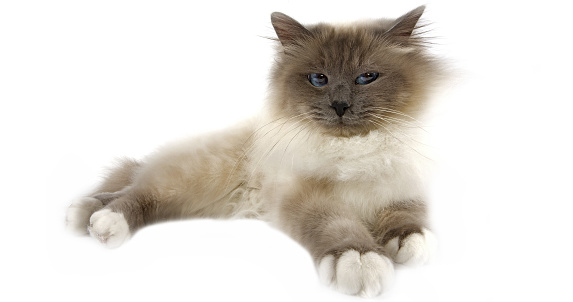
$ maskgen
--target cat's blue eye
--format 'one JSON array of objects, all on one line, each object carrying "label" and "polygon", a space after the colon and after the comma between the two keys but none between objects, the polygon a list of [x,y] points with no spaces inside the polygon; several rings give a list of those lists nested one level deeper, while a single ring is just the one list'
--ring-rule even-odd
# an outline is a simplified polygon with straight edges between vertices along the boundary
[{"label": "cat's blue eye", "polygon": [[379,75],[379,73],[375,72],[367,72],[369,73],[365,73],[361,74],[356,78],[355,83],[359,85],[366,85],[371,83],[377,79]]},{"label": "cat's blue eye", "polygon": [[311,84],[316,87],[322,87],[328,84],[328,78],[326,75],[318,73],[313,73],[308,75],[308,79]]}]

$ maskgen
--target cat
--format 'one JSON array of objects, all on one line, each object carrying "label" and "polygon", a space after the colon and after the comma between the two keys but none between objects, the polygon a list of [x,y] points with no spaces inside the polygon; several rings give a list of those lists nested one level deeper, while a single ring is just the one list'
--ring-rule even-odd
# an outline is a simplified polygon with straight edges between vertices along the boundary
[{"label": "cat", "polygon": [[271,72],[270,90],[267,105],[258,116],[227,130],[165,146],[141,161],[121,159],[95,191],[74,201],[67,210],[66,222],[69,229],[92,236],[108,247],[118,247],[143,226],[164,220],[190,218],[222,218],[245,217],[262,219],[288,234],[308,250],[314,261],[321,281],[344,293],[369,297],[379,295],[392,284],[395,264],[415,265],[424,263],[429,259],[434,241],[427,217],[426,194],[426,168],[428,160],[420,148],[411,146],[415,137],[422,132],[417,119],[428,105],[429,94],[439,71],[437,60],[428,54],[425,40],[418,32],[420,18],[426,7],[421,6],[394,20],[385,19],[340,25],[325,24],[303,25],[285,14],[274,12],[270,18],[278,38],[275,64]]}]

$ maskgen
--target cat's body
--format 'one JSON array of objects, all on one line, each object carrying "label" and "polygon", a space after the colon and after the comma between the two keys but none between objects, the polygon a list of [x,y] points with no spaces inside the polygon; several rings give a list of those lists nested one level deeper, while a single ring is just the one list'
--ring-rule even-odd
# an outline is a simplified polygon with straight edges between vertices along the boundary
[{"label": "cat's body", "polygon": [[422,6],[394,21],[382,21],[338,27],[321,24],[306,28],[283,14],[273,13],[272,20],[281,44],[272,78],[269,104],[260,116],[227,130],[164,147],[140,162],[125,160],[118,164],[94,193],[73,203],[68,210],[67,221],[69,227],[91,235],[111,247],[118,246],[143,226],[160,220],[202,217],[216,218],[253,217],[263,219],[290,235],[308,249],[316,263],[321,280],[346,293],[370,296],[378,294],[392,281],[393,262],[409,264],[425,262],[428,258],[431,235],[427,229],[425,197],[425,167],[427,160],[420,148],[404,141],[414,142],[421,129],[413,116],[418,116],[426,99],[434,64],[424,53],[419,41],[411,35],[423,10]]}]

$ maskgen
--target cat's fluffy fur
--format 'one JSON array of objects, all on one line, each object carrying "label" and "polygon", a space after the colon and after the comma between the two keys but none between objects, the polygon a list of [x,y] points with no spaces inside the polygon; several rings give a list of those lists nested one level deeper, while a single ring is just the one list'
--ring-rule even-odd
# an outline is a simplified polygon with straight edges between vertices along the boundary
[{"label": "cat's fluffy fur", "polygon": [[[280,43],[271,79],[271,91],[267,106],[260,116],[228,130],[166,146],[141,161],[123,160],[109,174],[95,192],[73,203],[68,210],[67,221],[69,227],[82,233],[88,233],[110,247],[118,246],[140,228],[155,221],[196,217],[226,218],[231,217],[254,217],[263,219],[290,235],[308,249],[316,263],[321,280],[348,294],[377,295],[392,282],[393,262],[411,264],[426,262],[430,250],[431,236],[426,222],[425,172],[426,158],[419,144],[411,146],[421,129],[416,120],[425,105],[432,79],[437,76],[435,62],[425,53],[423,40],[416,35],[415,28],[424,8],[420,7],[395,20],[381,20],[338,26],[323,24],[304,26],[284,14],[273,13],[272,21]],[[311,73],[326,74],[330,80],[327,86],[314,88],[306,77]],[[368,72],[378,72],[381,78],[367,85],[356,85],[355,76]],[[344,115],[332,108],[335,101],[346,101]]]}]

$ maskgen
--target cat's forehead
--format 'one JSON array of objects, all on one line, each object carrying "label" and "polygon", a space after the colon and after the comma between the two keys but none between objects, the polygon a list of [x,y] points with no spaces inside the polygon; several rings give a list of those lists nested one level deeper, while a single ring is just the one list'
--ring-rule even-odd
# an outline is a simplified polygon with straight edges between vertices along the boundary
[{"label": "cat's forehead", "polygon": [[365,65],[370,65],[379,63],[380,59],[384,54],[392,51],[392,45],[385,40],[379,33],[385,29],[378,24],[371,22],[355,23],[342,25],[318,24],[309,28],[313,34],[313,38],[307,41],[302,45],[306,54],[301,57],[307,61],[303,63],[325,68],[329,68],[341,70],[355,69]]}]

